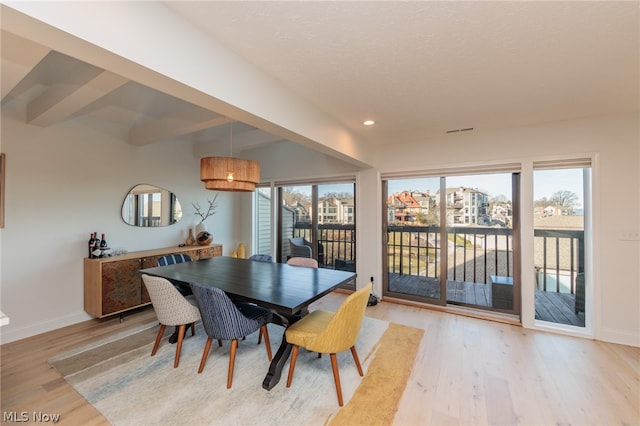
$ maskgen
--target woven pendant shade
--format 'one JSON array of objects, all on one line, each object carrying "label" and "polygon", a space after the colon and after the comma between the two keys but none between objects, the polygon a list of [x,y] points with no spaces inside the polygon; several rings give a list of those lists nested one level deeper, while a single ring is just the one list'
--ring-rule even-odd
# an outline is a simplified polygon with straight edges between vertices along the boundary
[{"label": "woven pendant shade", "polygon": [[205,157],[201,159],[201,167],[200,178],[205,184],[205,188],[212,190],[229,191],[252,192],[260,180],[260,164],[255,161],[231,157]]}]

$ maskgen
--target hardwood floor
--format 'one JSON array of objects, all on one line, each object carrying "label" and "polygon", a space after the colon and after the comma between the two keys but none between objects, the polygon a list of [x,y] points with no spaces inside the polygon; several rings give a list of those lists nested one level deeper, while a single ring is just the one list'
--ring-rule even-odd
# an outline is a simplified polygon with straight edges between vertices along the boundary
[{"label": "hardwood floor", "polygon": [[[424,329],[425,333],[394,422],[398,425],[512,425],[591,424],[595,425],[640,424],[640,348],[618,345],[523,329],[517,326],[386,302],[367,308],[368,316]],[[1,366],[1,401],[4,423],[8,423],[8,414],[27,412],[31,420],[33,412],[59,414],[61,425],[104,425],[108,423],[98,412],[71,388],[47,362],[48,358],[104,337],[156,320],[152,309],[143,309],[125,317],[122,323],[117,319],[93,320],[0,346]],[[346,295],[333,292],[311,307],[335,310]],[[224,425],[224,419],[217,418],[214,422]]]}]

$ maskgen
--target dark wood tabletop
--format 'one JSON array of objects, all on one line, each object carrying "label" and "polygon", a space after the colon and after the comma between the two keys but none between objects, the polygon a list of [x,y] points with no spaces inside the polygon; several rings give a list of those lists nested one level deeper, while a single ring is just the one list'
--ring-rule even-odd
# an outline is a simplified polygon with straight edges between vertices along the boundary
[{"label": "dark wood tabletop", "polygon": [[338,287],[354,279],[356,273],[329,269],[292,266],[285,264],[261,262],[222,256],[217,256],[212,258],[160,267],[148,268],[139,271],[144,274],[159,276],[188,285],[192,282],[214,286],[237,298],[255,303],[281,313],[294,314]]}]

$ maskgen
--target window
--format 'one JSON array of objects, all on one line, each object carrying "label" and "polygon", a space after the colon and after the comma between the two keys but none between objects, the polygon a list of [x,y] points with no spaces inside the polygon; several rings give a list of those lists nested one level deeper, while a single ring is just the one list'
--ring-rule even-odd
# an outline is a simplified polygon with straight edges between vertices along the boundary
[{"label": "window", "polygon": [[255,234],[256,247],[255,254],[267,254],[273,256],[272,241],[273,230],[272,223],[272,202],[271,187],[258,187],[255,192],[255,196],[256,200],[255,205],[256,236]]}]

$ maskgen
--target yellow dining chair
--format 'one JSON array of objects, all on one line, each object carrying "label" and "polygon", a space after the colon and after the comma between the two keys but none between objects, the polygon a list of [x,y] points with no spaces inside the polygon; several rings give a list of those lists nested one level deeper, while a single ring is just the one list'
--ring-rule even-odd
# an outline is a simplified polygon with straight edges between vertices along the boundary
[{"label": "yellow dining chair", "polygon": [[299,349],[301,347],[313,352],[330,354],[333,373],[339,406],[343,406],[343,401],[336,353],[350,349],[360,376],[364,376],[355,346],[360,330],[372,285],[368,283],[365,287],[353,293],[346,299],[335,313],[323,310],[315,310],[289,327],[286,331],[286,341],[293,345],[286,388],[290,388],[292,380]]}]

